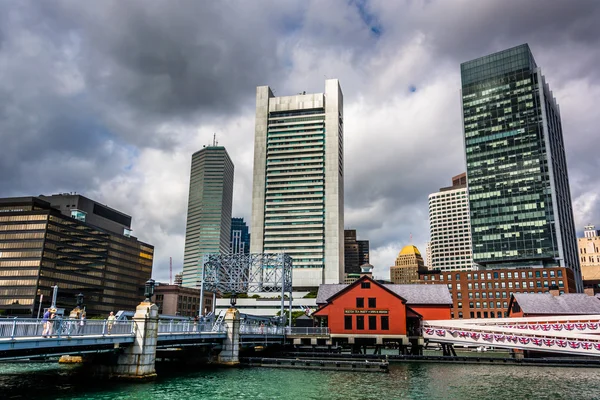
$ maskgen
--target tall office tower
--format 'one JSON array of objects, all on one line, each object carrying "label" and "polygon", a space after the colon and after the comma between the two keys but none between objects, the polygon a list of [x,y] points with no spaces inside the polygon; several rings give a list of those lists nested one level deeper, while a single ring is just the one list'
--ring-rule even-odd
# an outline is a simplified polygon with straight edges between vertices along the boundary
[{"label": "tall office tower", "polygon": [[424,265],[424,261],[421,254],[416,246],[412,245],[407,245],[399,253],[395,261],[395,265],[390,268],[390,278],[393,284],[409,284],[418,283],[420,278],[420,273],[424,273],[427,270]]},{"label": "tall office tower", "polygon": [[247,225],[243,218],[231,218],[231,254],[249,254],[250,246],[250,239],[249,230]]},{"label": "tall office tower", "polygon": [[431,245],[431,241],[427,241],[429,242],[426,242],[426,251],[425,266],[431,269],[432,262]]},{"label": "tall office tower", "polygon": [[359,250],[358,243],[356,237],[356,230],[350,230],[346,229],[344,232],[344,271],[347,275],[348,273],[355,274],[360,273]]},{"label": "tall office tower", "polygon": [[465,183],[466,173],[452,177],[453,186],[442,188],[437,192],[429,195],[429,209],[430,239],[428,250],[428,269],[433,270],[449,271],[460,270],[471,270],[473,265],[471,242],[471,232],[467,188]]},{"label": "tall office tower", "polygon": [[226,253],[230,252],[232,199],[233,195],[234,166],[225,148],[221,146],[216,146],[214,142],[212,146],[207,146],[192,155],[190,184],[187,217],[182,285],[188,287],[197,287],[201,279],[203,255],[211,253]]},{"label": "tall office tower", "polygon": [[361,266],[365,264],[369,264],[370,262],[370,245],[368,240],[357,240],[358,248],[359,265]]},{"label": "tall office tower", "polygon": [[303,93],[295,96],[275,97],[268,86],[257,87],[256,108],[251,249],[251,253],[288,253],[293,259],[293,285],[295,289],[309,288],[313,289],[324,283],[341,283],[344,271],[343,210],[343,96],[338,80],[333,79],[325,81],[325,93],[309,94]]},{"label": "tall office tower", "polygon": [[474,262],[485,268],[546,267],[564,266],[573,270],[578,292],[582,290],[582,286],[561,122],[558,106],[540,69],[536,64],[528,45],[525,44],[461,64],[463,118]]}]

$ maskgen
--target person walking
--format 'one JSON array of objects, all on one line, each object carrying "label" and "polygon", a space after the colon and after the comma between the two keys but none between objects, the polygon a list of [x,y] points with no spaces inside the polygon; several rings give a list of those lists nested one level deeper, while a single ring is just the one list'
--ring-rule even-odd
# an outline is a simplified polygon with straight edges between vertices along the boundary
[{"label": "person walking", "polygon": [[44,314],[43,316],[42,323],[43,328],[42,337],[48,337],[46,336],[50,334],[50,323],[49,321],[51,317],[50,309],[47,309]]},{"label": "person walking", "polygon": [[86,322],[86,312],[84,311],[82,311],[80,317],[79,322],[78,320],[77,330],[76,334],[81,335],[83,335]]},{"label": "person walking", "polygon": [[107,319],[107,328],[108,334],[111,334],[112,329],[116,319],[113,312],[111,311]]}]

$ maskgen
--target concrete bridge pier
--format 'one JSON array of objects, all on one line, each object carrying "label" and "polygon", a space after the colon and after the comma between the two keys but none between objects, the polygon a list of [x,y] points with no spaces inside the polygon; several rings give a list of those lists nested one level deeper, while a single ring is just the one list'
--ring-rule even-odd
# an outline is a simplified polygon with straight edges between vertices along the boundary
[{"label": "concrete bridge pier", "polygon": [[158,307],[150,302],[142,302],[136,307],[136,311],[133,318],[135,329],[135,338],[133,344],[124,349],[123,353],[119,355],[113,375],[116,379],[138,380],[154,379],[156,376],[155,363],[157,343],[158,323]]},{"label": "concrete bridge pier", "polygon": [[239,365],[240,329],[240,316],[239,311],[235,308],[232,307],[227,310],[224,320],[227,327],[227,336],[223,343],[223,347],[219,355],[218,360],[220,364],[231,366],[235,366]]}]

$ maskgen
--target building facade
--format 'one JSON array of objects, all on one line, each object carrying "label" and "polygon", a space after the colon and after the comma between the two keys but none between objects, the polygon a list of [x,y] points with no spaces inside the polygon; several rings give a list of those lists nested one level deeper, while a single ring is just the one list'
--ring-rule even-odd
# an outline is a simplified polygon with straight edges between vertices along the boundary
[{"label": "building facade", "polygon": [[248,227],[246,223],[243,218],[231,218],[231,254],[249,254],[250,248],[250,236]]},{"label": "building facade", "polygon": [[[84,294],[84,303],[88,316],[106,316],[110,311],[133,310],[143,300],[145,282],[151,277],[154,249],[151,245],[138,241],[135,237],[123,235],[120,227],[116,228],[116,232],[89,224],[90,217],[84,221],[76,216],[66,215],[64,210],[53,208],[50,203],[37,197],[0,198],[0,314],[36,317],[38,312],[51,305],[53,286],[58,286],[57,307],[71,310],[76,304],[75,295]],[[117,220],[114,224],[118,225],[123,221]],[[115,211],[118,216],[126,215]],[[111,219],[110,214],[103,218]]]},{"label": "building facade", "polygon": [[466,175],[463,173],[452,178],[453,186],[442,188],[437,192],[429,195],[430,254],[431,259],[428,268],[444,271],[465,270],[472,270],[473,263],[471,243],[471,229],[469,213],[468,191],[465,183]]},{"label": "building facade", "polygon": [[357,240],[358,248],[359,263],[361,266],[365,264],[369,264],[370,262],[370,247],[369,240]]},{"label": "building facade", "polygon": [[295,289],[315,288],[322,283],[339,283],[343,278],[344,269],[343,194],[343,96],[338,80],[332,79],[325,82],[325,93],[301,94],[295,96],[275,97],[268,86],[258,87],[256,97],[256,113],[251,238],[251,253],[288,253],[293,259],[293,284]]},{"label": "building facade", "polygon": [[211,253],[226,253],[230,252],[231,236],[231,219],[233,192],[234,166],[225,148],[221,146],[207,146],[192,155],[189,196],[188,203],[182,284],[187,287],[198,287],[201,280],[203,255]]},{"label": "building facade", "polygon": [[582,290],[581,277],[561,121],[558,105],[527,44],[519,46],[461,64],[463,122],[474,262],[485,268],[526,267],[565,267],[573,270],[578,291]]},{"label": "building facade", "polygon": [[390,278],[393,284],[407,284],[418,283],[419,279],[419,273],[425,271],[424,261],[418,249],[413,245],[407,245],[399,253],[395,261],[395,265],[390,268]]},{"label": "building facade", "polygon": [[429,271],[421,274],[420,281],[424,284],[439,284],[447,286],[453,299],[451,318],[456,319],[483,318],[502,318],[508,316],[509,302],[512,295],[516,293],[548,293],[555,288],[561,293],[576,293],[576,285],[573,270],[562,267],[550,267],[548,268],[504,269],[472,271],[457,271],[451,272]]},{"label": "building facade", "polygon": [[[193,317],[199,315],[200,299],[200,290],[195,288],[188,288],[177,285],[172,285],[160,284],[155,287],[155,296],[154,300],[159,310],[159,314],[164,315],[176,316]],[[213,311],[213,298],[212,293],[205,292],[204,296],[205,310],[204,316],[208,312]]]},{"label": "building facade", "polygon": [[600,293],[600,237],[594,225],[589,225],[584,227],[584,237],[578,239],[578,247],[584,288],[587,292],[591,290],[591,293]]}]

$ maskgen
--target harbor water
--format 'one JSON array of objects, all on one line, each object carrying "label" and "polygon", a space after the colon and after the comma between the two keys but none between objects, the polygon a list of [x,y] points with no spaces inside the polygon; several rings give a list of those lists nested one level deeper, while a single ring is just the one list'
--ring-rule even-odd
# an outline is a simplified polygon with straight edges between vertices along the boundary
[{"label": "harbor water", "polygon": [[2,363],[0,367],[0,399],[104,399],[108,400],[129,399],[171,399],[175,400],[196,399],[224,400],[237,399],[275,399],[288,400],[328,399],[337,400],[364,399],[385,400],[402,399],[600,399],[600,371],[595,368],[548,367],[533,366],[475,365],[420,363],[391,364],[389,373],[365,373],[257,368],[208,368],[191,371],[159,371],[159,378],[153,382],[143,383],[127,383],[87,378],[76,365],[59,365],[55,363]]}]

